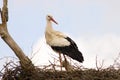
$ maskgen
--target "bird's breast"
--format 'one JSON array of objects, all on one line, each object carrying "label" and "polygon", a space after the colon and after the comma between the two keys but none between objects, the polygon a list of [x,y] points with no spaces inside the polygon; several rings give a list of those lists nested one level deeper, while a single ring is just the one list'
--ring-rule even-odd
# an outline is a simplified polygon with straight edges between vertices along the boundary
[{"label": "bird's breast", "polygon": [[52,34],[50,34],[46,33],[45,36],[47,44],[51,46],[69,46],[70,44],[70,42],[66,39],[64,37]]}]

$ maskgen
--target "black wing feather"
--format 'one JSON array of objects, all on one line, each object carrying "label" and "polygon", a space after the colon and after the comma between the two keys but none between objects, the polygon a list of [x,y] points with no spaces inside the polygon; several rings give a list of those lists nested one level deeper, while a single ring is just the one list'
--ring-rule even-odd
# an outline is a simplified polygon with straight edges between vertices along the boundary
[{"label": "black wing feather", "polygon": [[64,39],[67,39],[70,43],[70,45],[68,46],[51,46],[52,49],[58,52],[63,53],[63,54],[68,56],[72,58],[73,59],[78,60],[76,61],[83,62],[84,60],[84,59],[81,52],[79,51],[77,45],[76,44],[71,38],[67,37]]},{"label": "black wing feather", "polygon": [[76,44],[71,38],[68,37],[64,39],[67,39],[71,44],[71,46],[77,49],[78,49],[77,45]]}]

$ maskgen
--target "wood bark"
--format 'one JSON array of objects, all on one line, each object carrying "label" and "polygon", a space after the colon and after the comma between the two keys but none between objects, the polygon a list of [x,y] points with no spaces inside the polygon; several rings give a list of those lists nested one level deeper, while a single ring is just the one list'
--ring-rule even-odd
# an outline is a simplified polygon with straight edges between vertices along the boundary
[{"label": "wood bark", "polygon": [[6,44],[13,50],[15,54],[18,58],[20,61],[21,67],[25,70],[30,71],[28,70],[33,70],[34,68],[34,66],[31,61],[25,54],[22,50],[13,39],[9,33],[7,27],[8,15],[7,0],[3,0],[3,6],[1,10],[0,8],[1,19],[2,23],[0,25],[0,36],[2,40],[3,38],[3,42],[4,40]]}]

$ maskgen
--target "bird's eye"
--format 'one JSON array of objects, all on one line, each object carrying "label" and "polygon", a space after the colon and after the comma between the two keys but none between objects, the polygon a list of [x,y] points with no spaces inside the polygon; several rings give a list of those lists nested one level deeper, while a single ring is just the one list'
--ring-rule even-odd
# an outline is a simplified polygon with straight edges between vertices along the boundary
[{"label": "bird's eye", "polygon": [[50,17],[49,15],[48,17]]}]

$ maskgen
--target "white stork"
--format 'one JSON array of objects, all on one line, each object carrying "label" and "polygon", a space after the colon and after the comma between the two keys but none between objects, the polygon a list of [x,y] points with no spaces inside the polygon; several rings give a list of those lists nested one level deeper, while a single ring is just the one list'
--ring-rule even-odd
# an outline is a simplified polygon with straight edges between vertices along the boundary
[{"label": "white stork", "polygon": [[[53,29],[52,26],[52,21],[57,24],[58,24],[53,18],[52,16],[48,15],[46,17],[47,22],[45,34],[46,42],[53,50],[59,53],[60,60],[60,65],[61,63],[61,54],[60,56],[61,52],[63,55],[66,55],[70,57],[75,60],[80,61],[78,62],[83,62],[84,60],[84,59],[81,52],[79,51],[77,45],[76,44],[71,38],[64,34],[60,32]],[[65,59],[65,56],[64,57]]]}]

